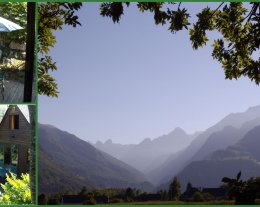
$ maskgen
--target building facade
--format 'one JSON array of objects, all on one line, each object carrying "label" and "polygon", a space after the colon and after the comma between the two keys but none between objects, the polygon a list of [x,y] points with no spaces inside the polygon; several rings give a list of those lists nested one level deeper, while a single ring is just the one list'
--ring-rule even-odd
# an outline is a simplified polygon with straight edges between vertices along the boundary
[{"label": "building facade", "polygon": [[4,178],[6,173],[11,172],[16,174],[19,176],[23,173],[28,173],[29,171],[30,148],[31,140],[31,128],[29,116],[29,110],[26,115],[17,105],[9,105],[6,110],[2,113],[2,117],[0,117],[0,174],[1,178]]}]

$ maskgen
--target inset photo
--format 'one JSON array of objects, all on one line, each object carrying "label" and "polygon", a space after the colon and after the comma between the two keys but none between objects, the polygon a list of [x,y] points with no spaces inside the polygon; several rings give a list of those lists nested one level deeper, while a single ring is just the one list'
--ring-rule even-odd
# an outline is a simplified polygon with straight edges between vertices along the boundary
[{"label": "inset photo", "polygon": [[260,98],[259,94],[260,74],[260,2],[96,2],[38,2],[38,9],[38,100],[39,104],[38,123],[38,205],[157,205],[260,205]]},{"label": "inset photo", "polygon": [[19,2],[1,2],[0,5],[0,103],[35,102],[35,89],[36,85],[34,53],[35,55],[35,3]]},{"label": "inset photo", "polygon": [[0,193],[0,205],[5,204],[30,204],[35,203],[35,154],[35,105],[0,105]]}]

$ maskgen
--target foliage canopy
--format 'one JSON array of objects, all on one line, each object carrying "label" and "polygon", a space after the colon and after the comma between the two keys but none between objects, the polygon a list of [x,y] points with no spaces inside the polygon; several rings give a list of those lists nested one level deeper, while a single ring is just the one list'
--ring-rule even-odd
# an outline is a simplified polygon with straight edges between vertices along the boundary
[{"label": "foliage canopy", "polygon": [[24,29],[11,32],[10,33],[0,32],[0,37],[5,40],[5,42],[9,43],[13,41],[19,43],[25,43],[26,39],[26,30],[25,30],[27,23],[27,3],[25,2],[0,2],[0,12],[2,17],[14,22],[24,28]]},{"label": "foliage canopy", "polygon": [[7,205],[14,204],[32,204],[30,187],[30,183],[29,174],[23,174],[21,175],[21,179],[18,179],[15,175],[11,173],[10,175],[8,174],[6,174],[6,181],[8,181],[4,184],[1,184],[2,187],[4,192],[3,192],[0,203],[3,204],[9,204]]},{"label": "foliage canopy", "polygon": [[0,13],[2,17],[15,23],[21,26],[23,29],[10,32],[0,32],[1,50],[2,53],[1,57],[2,59],[0,67],[4,70],[13,69],[19,69],[19,70],[24,68],[25,61],[24,60],[25,53],[23,51],[19,51],[11,52],[10,47],[10,43],[18,44],[17,43],[22,46],[25,45],[27,32],[26,33],[27,21],[27,3],[25,2],[0,2]]},{"label": "foliage canopy", "polygon": [[69,3],[59,3],[49,2],[45,3],[39,4],[38,9],[39,16],[38,34],[38,38],[39,46],[38,50],[39,54],[38,67],[38,86],[39,94],[44,94],[48,96],[55,97],[58,95],[57,84],[54,78],[50,75],[50,71],[58,70],[56,64],[52,59],[50,55],[49,56],[50,49],[54,47],[56,42],[56,38],[52,31],[61,30],[63,25],[70,25],[74,27],[81,24],[78,21],[78,17],[73,13],[77,10],[83,5],[79,2]]},{"label": "foliage canopy", "polygon": [[[188,11],[182,3],[166,2],[138,2],[136,5],[140,12],[152,12],[154,15],[154,21],[156,25],[167,25],[169,31],[173,34],[184,29],[189,30],[191,45],[196,50],[206,45],[209,42],[208,31],[215,31],[220,34],[220,38],[214,39],[214,43],[212,46],[212,57],[219,62],[224,70],[226,79],[237,79],[242,76],[248,77],[252,81],[259,85],[260,81],[260,57],[259,53],[260,45],[260,3],[225,2],[221,3],[217,8],[213,10],[207,7],[197,14],[197,22],[191,25],[190,20],[190,15]],[[58,96],[57,84],[49,72],[57,69],[56,65],[48,54],[51,47],[55,46],[55,37],[53,34],[53,30],[61,30],[63,25],[71,25],[74,27],[81,24],[78,21],[78,16],[73,13],[82,7],[82,3],[47,3],[39,5],[39,52],[41,56],[39,60],[39,93],[49,96]],[[101,3],[100,8],[100,15],[111,18],[114,23],[118,23],[124,14],[124,9],[130,6],[131,2],[110,2],[108,3]]]},{"label": "foliage canopy", "polygon": [[241,178],[241,171],[237,174],[236,178],[232,178],[224,177],[222,180],[226,185],[229,191],[229,195],[231,198],[235,196],[236,204],[255,204],[255,200],[260,193],[260,177],[253,177],[246,181],[243,181]]}]

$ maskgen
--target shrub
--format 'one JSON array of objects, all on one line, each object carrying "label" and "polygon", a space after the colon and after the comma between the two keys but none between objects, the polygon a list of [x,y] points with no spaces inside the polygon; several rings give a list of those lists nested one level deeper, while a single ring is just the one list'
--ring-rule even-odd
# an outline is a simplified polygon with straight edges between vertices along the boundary
[{"label": "shrub", "polygon": [[85,201],[84,200],[83,205],[95,205],[96,204],[96,200],[92,197],[90,197]]},{"label": "shrub", "polygon": [[114,198],[110,200],[110,203],[123,203],[125,201],[119,198]]},{"label": "shrub", "polygon": [[201,202],[205,200],[203,194],[200,192],[195,192],[193,196],[193,199],[192,200],[196,202]]},{"label": "shrub", "polygon": [[203,196],[205,201],[209,201],[216,200],[214,196],[209,193],[203,193]]},{"label": "shrub", "polygon": [[60,205],[61,203],[60,204],[60,199],[58,198],[50,198],[47,203],[49,204],[47,205]]},{"label": "shrub", "polygon": [[11,173],[12,174],[6,174],[6,183],[1,185],[4,191],[1,197],[1,204],[32,204],[30,188],[30,183],[29,174],[22,174],[20,179],[17,178],[16,175]]}]

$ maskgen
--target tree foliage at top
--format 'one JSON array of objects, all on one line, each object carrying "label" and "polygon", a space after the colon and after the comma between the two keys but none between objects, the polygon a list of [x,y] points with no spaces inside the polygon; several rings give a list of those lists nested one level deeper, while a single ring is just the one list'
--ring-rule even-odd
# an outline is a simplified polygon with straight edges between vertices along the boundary
[{"label": "tree foliage at top", "polygon": [[[242,2],[221,3],[217,9],[213,10],[211,8],[207,7],[197,14],[198,21],[189,28],[188,29],[190,16],[186,8],[181,8],[181,3],[177,4],[177,8],[173,9],[169,7],[177,3],[170,3],[159,2],[155,3],[137,3],[137,6],[141,12],[148,11],[153,12],[155,24],[164,24],[168,23],[169,27],[168,30],[175,34],[178,30],[189,29],[190,38],[192,46],[195,49],[205,46],[209,40],[207,33],[209,31],[216,31],[221,34],[222,38],[214,40],[212,57],[220,62],[225,72],[226,79],[236,79],[242,76],[246,76],[257,84],[260,83],[260,17],[260,3],[251,3],[251,8],[249,11],[244,7]],[[122,3],[115,2],[111,3],[101,3],[101,15],[109,17],[113,20],[114,23],[119,21],[121,17],[124,13],[124,9],[123,5],[129,6],[129,3]]]},{"label": "tree foliage at top", "polygon": [[26,41],[26,28],[25,30],[27,23],[27,3],[25,2],[0,2],[0,11],[1,17],[5,18],[19,25],[25,29],[15,31],[8,33],[4,32],[0,32],[0,37],[8,44],[13,41],[17,43],[25,43]]},{"label": "tree foliage at top", "polygon": [[208,40],[207,31],[217,31],[221,34],[222,38],[216,39],[214,40],[212,57],[220,62],[225,72],[226,79],[236,79],[242,76],[246,76],[257,84],[260,84],[260,16],[260,3],[251,3],[251,11],[248,12],[246,8],[244,8],[242,2],[232,2],[228,5],[224,5],[222,10],[212,10],[208,7],[204,9],[198,15],[197,13],[198,20],[190,31],[190,37],[194,50],[207,44]]},{"label": "tree foliage at top", "polygon": [[69,3],[70,2],[59,3],[49,2],[47,3],[43,3],[38,5],[38,15],[39,19],[38,30],[38,43],[39,41],[38,50],[39,54],[38,67],[38,90],[39,94],[44,94],[48,96],[55,97],[58,95],[57,84],[54,79],[50,74],[51,70],[52,71],[58,70],[56,64],[52,59],[50,55],[49,56],[50,49],[54,47],[56,42],[56,38],[52,31],[61,30],[63,25],[70,25],[74,27],[80,24],[77,16],[73,13],[78,10],[79,10],[83,3],[79,2]]},{"label": "tree foliage at top", "polygon": [[[190,15],[188,11],[182,3],[166,2],[139,2],[134,4],[136,4],[140,12],[152,12],[154,17],[154,21],[156,25],[167,25],[169,31],[174,34],[179,31],[184,29],[189,30],[191,44],[194,50],[204,46],[209,42],[208,31],[217,31],[221,37],[214,40],[212,53],[212,57],[219,62],[224,70],[226,79],[237,79],[242,76],[248,77],[252,81],[259,85],[260,81],[260,58],[259,54],[260,40],[260,3],[247,3],[249,8],[248,10],[242,2],[222,2],[217,8],[213,10],[207,7],[197,14],[198,20],[192,26],[190,22]],[[39,59],[39,93],[51,96],[57,96],[57,85],[54,79],[49,75],[49,71],[57,69],[50,56],[44,56],[49,53],[49,49],[55,45],[55,37],[52,32],[55,30],[62,29],[63,24],[74,25],[72,26],[80,25],[78,18],[73,12],[77,10],[83,5],[80,3],[48,3],[39,5],[39,35],[40,49],[40,53],[44,57]],[[100,4],[100,16],[111,18],[114,23],[120,22],[126,8],[130,6],[130,2],[109,2]]]},{"label": "tree foliage at top", "polygon": [[[189,25],[188,19],[190,16],[185,8],[180,9],[181,3],[178,4],[178,6],[177,10],[175,10],[171,7],[177,3],[170,2],[172,3],[168,3],[169,7],[165,9],[163,6],[166,4],[163,2],[139,2],[138,1],[137,6],[141,13],[142,12],[149,11],[153,13],[154,15],[154,20],[156,25],[160,24],[163,25],[167,23],[170,25],[168,29],[173,33],[175,33],[178,31],[184,29],[182,28],[188,29],[188,25]],[[121,17],[124,13],[124,3],[127,7],[131,4],[129,2],[127,3],[113,2],[111,3],[102,3],[100,7],[100,14],[103,16],[110,17],[113,21],[114,23],[119,22],[119,21]]]}]

